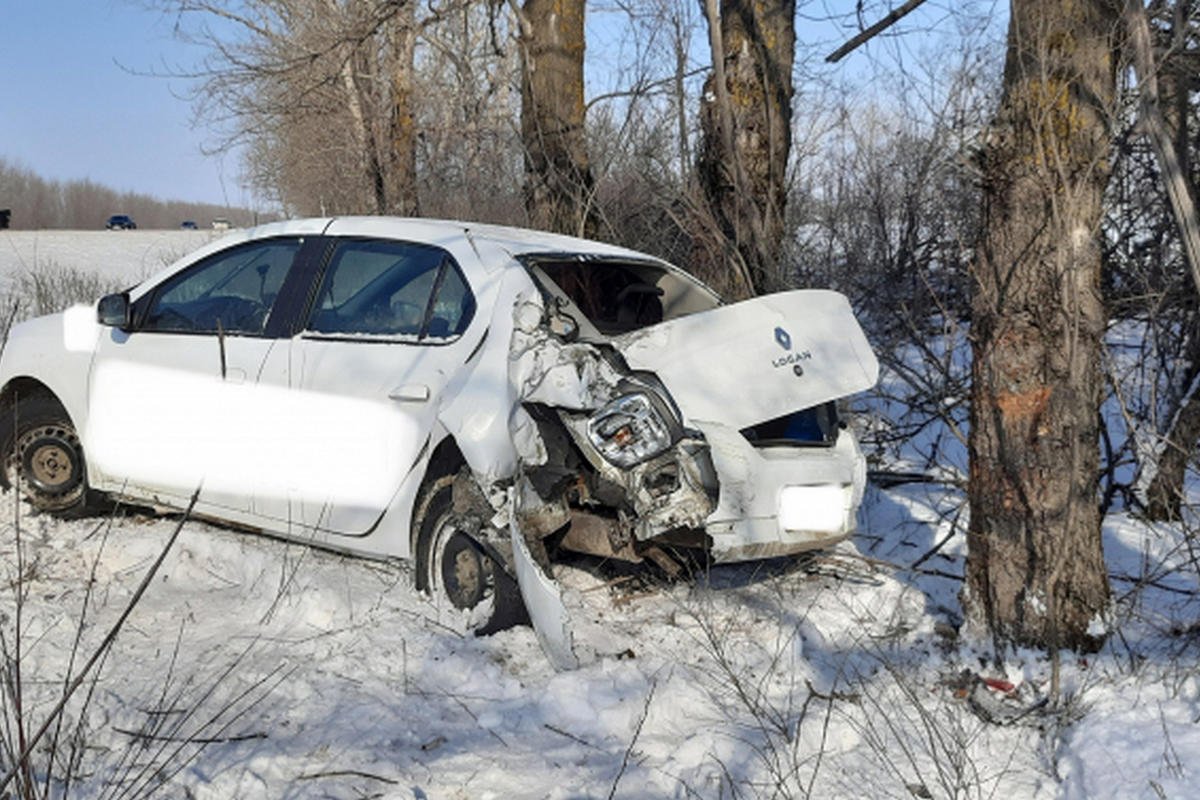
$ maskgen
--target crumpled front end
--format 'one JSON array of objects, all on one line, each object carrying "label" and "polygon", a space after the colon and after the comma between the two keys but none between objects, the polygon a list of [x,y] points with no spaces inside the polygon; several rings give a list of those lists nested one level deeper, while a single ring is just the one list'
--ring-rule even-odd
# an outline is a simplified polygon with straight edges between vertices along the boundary
[{"label": "crumpled front end", "polygon": [[[698,551],[708,562],[728,562],[786,555],[827,546],[852,534],[865,480],[865,463],[852,433],[837,424],[835,400],[874,383],[878,366],[843,296],[825,292],[797,292],[691,313],[620,336],[580,335],[581,309],[551,292],[521,295],[513,301],[505,388],[514,400],[506,422],[513,459],[482,469],[468,457],[481,495],[475,505],[494,512],[481,537],[515,575],[543,646],[557,667],[575,664],[568,614],[548,562],[554,548],[633,562],[649,560],[671,573],[680,571],[679,550]],[[642,284],[635,284],[637,295],[653,294]]]},{"label": "crumpled front end", "polygon": [[[865,462],[853,434],[837,421],[836,398],[874,383],[877,365],[843,297],[830,292],[800,292],[764,298],[666,322],[607,343],[578,341],[555,332],[571,327],[543,304],[528,302],[517,309],[509,374],[523,402],[516,427],[537,443],[536,457],[525,459],[517,516],[527,534],[543,537],[561,534],[558,544],[566,549],[633,561],[649,558],[667,566],[666,548],[701,548],[709,561],[726,562],[786,555],[828,546],[852,534],[865,482]],[[742,380],[736,385],[721,377],[732,371]]]}]

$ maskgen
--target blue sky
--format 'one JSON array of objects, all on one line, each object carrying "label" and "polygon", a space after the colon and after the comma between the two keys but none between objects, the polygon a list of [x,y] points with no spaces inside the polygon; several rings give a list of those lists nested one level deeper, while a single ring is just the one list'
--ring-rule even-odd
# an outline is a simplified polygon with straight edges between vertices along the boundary
[{"label": "blue sky", "polygon": [[[118,190],[132,190],[170,199],[254,207],[254,199],[238,185],[238,154],[203,155],[202,144],[214,142],[211,131],[193,125],[186,80],[150,77],[137,73],[162,72],[198,64],[203,53],[185,47],[172,36],[173,19],[149,9],[137,0],[0,0],[0,157],[54,180],[89,179]],[[589,11],[588,93],[605,93],[626,77],[621,67],[631,56],[611,4],[597,3]],[[815,21],[833,9],[853,8],[850,0],[820,0],[803,4],[796,32],[804,46],[818,48],[822,56],[852,33],[853,17],[839,22]],[[945,4],[932,2],[896,29],[932,24],[932,30],[948,31]],[[891,41],[884,37],[863,50],[882,52],[900,42],[909,47],[925,39],[921,35]],[[977,6],[1004,14],[1001,0],[954,0],[953,6]],[[862,52],[848,59],[834,74],[853,74]],[[693,44],[701,60],[705,41],[701,27]]]},{"label": "blue sky", "polygon": [[181,96],[188,89],[185,82],[132,74],[196,62],[196,54],[187,52],[171,36],[171,21],[128,0],[0,0],[0,157],[23,166],[48,179],[66,180],[87,178],[118,190],[132,190],[172,199],[248,206],[253,201],[237,186],[238,156],[202,156],[201,145],[212,136],[191,126],[192,108]]}]

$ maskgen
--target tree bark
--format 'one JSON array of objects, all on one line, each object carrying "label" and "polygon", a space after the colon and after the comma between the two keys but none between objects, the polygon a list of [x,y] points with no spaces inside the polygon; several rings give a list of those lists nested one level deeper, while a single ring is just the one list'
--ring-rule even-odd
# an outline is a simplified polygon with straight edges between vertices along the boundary
[{"label": "tree bark", "polygon": [[969,495],[971,510],[963,604],[972,627],[986,626],[998,644],[1090,649],[1100,642],[1092,622],[1107,606],[1109,591],[1102,549],[1098,500],[1098,411],[1101,398],[1101,344],[1107,316],[1101,299],[1099,231],[1102,196],[1109,178],[1110,122],[1115,89],[1114,38],[1121,8],[1116,0],[1013,0],[1001,103],[982,153],[984,225],[973,268],[973,349]]},{"label": "tree bark", "polygon": [[402,216],[419,216],[419,210],[416,156],[417,135],[413,107],[414,61],[417,32],[415,2],[408,0],[389,23],[388,36],[393,58],[391,70],[390,144],[387,197],[390,213]]},{"label": "tree bark", "polygon": [[362,108],[360,91],[354,70],[355,58],[349,54],[341,65],[340,74],[345,100],[345,105],[351,121],[351,129],[360,162],[362,206],[366,209],[372,209],[374,213],[383,213],[382,174],[378,159],[375,154],[373,138],[367,118]]},{"label": "tree bark", "polygon": [[1192,375],[1192,381],[1179,406],[1164,437],[1159,451],[1154,473],[1146,490],[1146,514],[1149,519],[1160,521],[1175,521],[1182,518],[1181,510],[1186,469],[1194,459],[1194,448],[1200,437],[1200,372],[1194,367],[1189,371]]},{"label": "tree bark", "polygon": [[705,85],[701,109],[702,139],[696,172],[722,234],[729,244],[732,264],[747,295],[770,290],[779,283],[786,199],[786,177],[791,141],[792,70],[795,44],[794,0],[719,0],[705,0],[714,70]]},{"label": "tree bark", "polygon": [[593,180],[586,149],[583,69],[585,0],[525,0],[524,5],[517,10],[522,60],[521,132],[524,149],[526,180],[524,189],[526,209],[533,227],[551,231],[587,236],[595,235],[596,223],[593,202]]}]

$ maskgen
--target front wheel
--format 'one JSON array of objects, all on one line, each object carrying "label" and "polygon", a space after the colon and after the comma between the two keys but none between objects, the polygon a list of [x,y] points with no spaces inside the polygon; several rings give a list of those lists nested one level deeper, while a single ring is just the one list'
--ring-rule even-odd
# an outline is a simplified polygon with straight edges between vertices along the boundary
[{"label": "front wheel", "polygon": [[478,635],[488,635],[528,621],[516,582],[463,525],[453,510],[453,476],[447,476],[429,484],[419,493],[414,525],[417,532],[416,563],[418,588],[459,609],[469,612],[471,629]]},{"label": "front wheel", "polygon": [[85,460],[78,435],[68,415],[59,403],[50,397],[36,395],[19,401],[16,406],[16,416],[0,421],[0,451],[3,455],[6,486],[19,485],[29,501],[37,510],[63,517],[75,517],[85,512],[88,495]]}]

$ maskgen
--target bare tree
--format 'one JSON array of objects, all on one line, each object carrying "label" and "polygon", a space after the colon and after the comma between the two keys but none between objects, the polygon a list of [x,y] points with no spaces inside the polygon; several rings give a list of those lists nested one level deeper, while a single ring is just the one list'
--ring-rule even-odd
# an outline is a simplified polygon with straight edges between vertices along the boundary
[{"label": "bare tree", "polygon": [[140,227],[153,229],[176,228],[186,219],[204,224],[216,216],[228,217],[237,225],[250,225],[256,218],[255,212],[245,209],[175,200],[169,201],[134,192],[120,192],[88,180],[62,182],[45,180],[34,173],[0,158],[0,204],[12,211],[10,226],[14,229],[67,228],[74,229],[102,229],[108,217],[115,213],[130,214]]},{"label": "bare tree", "polygon": [[385,29],[385,38],[391,56],[390,81],[390,105],[388,112],[389,142],[386,199],[387,212],[407,216],[416,216],[419,212],[417,162],[416,155],[418,135],[414,113],[415,55],[418,30],[415,1],[400,3],[397,14]]},{"label": "bare tree", "polygon": [[583,72],[585,43],[584,20],[585,0],[527,0],[520,6],[510,0],[518,21],[521,58],[521,130],[526,169],[525,204],[532,227],[578,235],[593,235],[596,226],[593,203],[594,182],[587,155]]},{"label": "bare tree", "polygon": [[306,213],[416,213],[415,133],[411,103],[416,7],[412,0],[162,0],[157,5],[178,17],[178,36],[207,50],[208,56],[200,68],[180,72],[199,81],[195,97],[199,116],[224,130],[217,150],[237,142],[250,144],[248,174],[253,184],[290,209]]},{"label": "bare tree", "polygon": [[521,192],[525,175],[518,119],[520,111],[519,82],[520,62],[512,18],[501,4],[458,3],[440,6],[422,21],[419,44],[423,46],[416,63],[418,95],[414,103],[416,114],[418,177],[423,213],[436,217],[469,219],[518,225],[527,222]]},{"label": "bare tree", "polygon": [[970,439],[970,519],[968,560],[963,602],[969,621],[985,625],[998,642],[1057,648],[1095,646],[1097,638],[1090,624],[1105,608],[1110,594],[1102,551],[1097,494],[1101,342],[1107,319],[1101,297],[1098,235],[1104,191],[1109,178],[1110,125],[1115,93],[1114,38],[1121,8],[1114,0],[1013,0],[1001,104],[980,159],[983,175],[983,231],[974,262],[972,401]]},{"label": "bare tree", "polygon": [[699,154],[698,173],[708,202],[727,245],[727,256],[738,277],[741,295],[751,295],[777,287],[778,263],[783,242],[791,132],[792,71],[795,45],[795,0],[718,0],[704,0],[709,29],[713,72],[705,87],[701,116],[703,136]]},{"label": "bare tree", "polygon": [[[1183,0],[1163,5],[1157,22],[1162,60],[1157,59],[1147,12],[1141,0],[1127,0],[1125,11],[1129,52],[1138,80],[1139,110],[1138,119],[1154,153],[1174,222],[1173,238],[1179,241],[1183,264],[1190,275],[1194,291],[1200,294],[1200,224],[1191,166],[1190,92],[1197,83],[1197,70],[1189,65],[1188,41],[1192,24],[1192,2]],[[1185,346],[1190,368],[1184,371],[1182,384],[1172,394],[1177,400],[1167,415],[1167,425],[1152,449],[1153,457],[1142,462],[1145,509],[1148,517],[1158,520],[1179,519],[1186,469],[1200,433],[1200,323],[1195,312],[1185,314],[1184,327],[1189,334]],[[1165,90],[1160,94],[1160,71]]]}]

